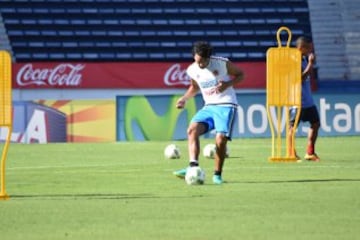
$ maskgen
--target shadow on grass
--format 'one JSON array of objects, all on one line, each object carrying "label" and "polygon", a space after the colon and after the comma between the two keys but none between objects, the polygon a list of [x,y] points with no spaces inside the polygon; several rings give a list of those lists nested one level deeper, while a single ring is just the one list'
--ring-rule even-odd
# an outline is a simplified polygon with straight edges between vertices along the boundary
[{"label": "shadow on grass", "polygon": [[333,179],[307,179],[289,180],[279,180],[261,181],[245,181],[229,182],[227,183],[232,183],[237,184],[241,183],[250,184],[267,184],[286,183],[313,183],[320,182],[318,183],[325,182],[360,182],[360,179],[341,179],[335,178]]},{"label": "shadow on grass", "polygon": [[200,195],[180,196],[157,196],[150,194],[132,194],[110,193],[112,194],[104,193],[77,194],[75,193],[73,194],[38,194],[10,195],[10,199],[27,200],[31,199],[42,200],[120,200],[149,199],[172,198],[200,198],[204,197],[203,195],[199,194]]},{"label": "shadow on grass", "polygon": [[75,194],[38,194],[10,195],[11,199],[36,199],[57,200],[61,199],[74,200],[78,200],[76,199],[82,200],[86,199],[90,200],[94,199],[136,199],[155,198],[159,198],[150,194],[132,194],[110,193],[112,194],[106,193],[95,193],[83,194],[79,194],[73,193]]}]

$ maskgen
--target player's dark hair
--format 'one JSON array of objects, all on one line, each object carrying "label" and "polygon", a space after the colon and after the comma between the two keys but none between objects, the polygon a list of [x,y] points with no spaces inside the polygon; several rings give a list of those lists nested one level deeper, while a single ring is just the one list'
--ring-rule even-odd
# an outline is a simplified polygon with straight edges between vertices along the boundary
[{"label": "player's dark hair", "polygon": [[312,39],[306,36],[302,36],[298,37],[296,41],[296,45],[300,44],[301,43],[310,44],[312,43]]},{"label": "player's dark hair", "polygon": [[197,41],[199,42],[195,42],[193,46],[192,53],[194,55],[196,54],[204,58],[210,58],[210,57],[212,54],[212,50],[213,50],[211,45],[207,42],[201,41]]}]

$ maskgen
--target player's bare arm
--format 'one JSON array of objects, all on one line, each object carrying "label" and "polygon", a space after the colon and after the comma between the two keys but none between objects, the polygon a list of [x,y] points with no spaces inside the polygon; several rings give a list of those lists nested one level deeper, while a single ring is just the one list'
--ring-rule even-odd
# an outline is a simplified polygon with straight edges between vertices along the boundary
[{"label": "player's bare arm", "polygon": [[176,104],[176,107],[180,109],[184,108],[185,105],[187,100],[190,98],[194,97],[197,93],[199,91],[199,87],[195,81],[191,79],[191,83],[188,89],[183,96],[179,98]]},{"label": "player's bare arm", "polygon": [[220,81],[217,87],[217,92],[222,92],[229,87],[234,86],[241,82],[243,80],[244,76],[244,75],[241,69],[233,63],[230,61],[228,61],[227,64],[228,75],[232,76],[232,80],[226,82],[224,81]]},{"label": "player's bare arm", "polygon": [[302,73],[302,81],[305,81],[306,79],[310,74],[314,66],[315,62],[315,54],[313,53],[309,53],[308,58],[308,63],[306,67]]}]

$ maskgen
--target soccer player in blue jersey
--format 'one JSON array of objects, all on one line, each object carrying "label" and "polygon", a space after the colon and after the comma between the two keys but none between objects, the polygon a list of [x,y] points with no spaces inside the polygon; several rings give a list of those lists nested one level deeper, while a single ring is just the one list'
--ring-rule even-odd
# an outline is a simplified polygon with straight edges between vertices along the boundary
[{"label": "soccer player in blue jersey", "polygon": [[[199,162],[200,142],[199,137],[211,130],[215,129],[216,133],[215,142],[216,148],[213,181],[216,185],[223,183],[222,176],[222,171],[226,153],[226,145],[228,140],[231,140],[232,129],[237,108],[237,103],[236,94],[233,86],[239,83],[243,78],[243,72],[234,64],[226,58],[212,56],[212,48],[210,44],[206,42],[196,42],[193,47],[193,53],[194,61],[187,69],[187,74],[191,79],[191,83],[188,89],[184,95],[178,99],[176,107],[182,109],[185,105],[187,100],[195,96],[200,90],[205,103],[205,106],[195,114],[192,119],[187,131],[188,139],[189,161],[189,167],[198,166]],[[187,168],[173,172],[175,176],[184,178],[186,174]]]},{"label": "soccer player in blue jersey", "polygon": [[[302,70],[302,94],[301,98],[302,104],[300,115],[300,121],[306,122],[310,122],[310,127],[308,133],[307,150],[304,159],[311,161],[319,161],[320,159],[315,151],[315,144],[317,139],[318,133],[320,126],[320,121],[318,111],[315,105],[312,97],[310,81],[310,75],[313,69],[315,62],[315,56],[313,52],[313,47],[311,39],[304,37],[299,37],[296,42],[296,46],[302,54],[302,62],[301,66]],[[292,137],[296,130],[292,127],[295,121],[296,112],[299,110],[296,108],[290,108],[290,121],[289,142],[289,146],[292,146]],[[300,160],[300,157],[295,153],[296,157]]]}]

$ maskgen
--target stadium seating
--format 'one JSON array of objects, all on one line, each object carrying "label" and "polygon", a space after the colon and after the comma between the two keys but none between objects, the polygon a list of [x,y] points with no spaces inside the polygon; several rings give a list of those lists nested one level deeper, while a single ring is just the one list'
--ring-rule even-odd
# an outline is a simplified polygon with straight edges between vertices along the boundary
[{"label": "stadium seating", "polygon": [[237,61],[264,61],[266,50],[271,46],[276,45],[275,33],[280,26],[285,25],[290,28],[295,36],[302,34],[311,34],[307,0],[240,0],[199,0],[195,1],[187,0],[41,0],[34,1],[14,0],[1,3],[0,9],[6,29],[16,61],[60,61],[65,59],[69,60],[94,61],[187,61],[191,56],[190,49],[194,41],[201,40],[206,40],[212,43],[217,53]]}]

